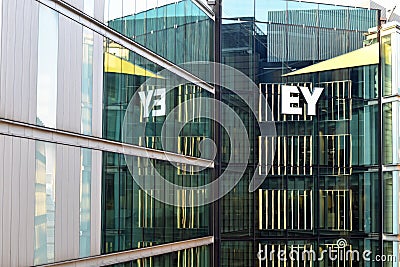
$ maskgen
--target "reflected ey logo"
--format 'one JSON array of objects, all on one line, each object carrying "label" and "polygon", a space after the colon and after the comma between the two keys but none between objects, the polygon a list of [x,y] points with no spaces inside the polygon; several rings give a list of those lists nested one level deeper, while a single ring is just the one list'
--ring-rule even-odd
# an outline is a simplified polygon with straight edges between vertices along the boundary
[{"label": "reflected ey logo", "polygon": [[167,89],[163,88],[161,89],[142,91],[138,92],[140,99],[141,104],[143,108],[143,118],[148,118],[150,115],[150,111],[152,115],[154,117],[156,117],[165,116],[166,112],[166,102],[165,98],[166,94],[166,90]]},{"label": "reflected ey logo", "polygon": [[303,96],[305,101],[307,104],[307,115],[312,116],[316,116],[316,105],[324,89],[325,88],[315,87],[313,91],[306,87],[286,85],[282,85],[282,95],[281,100],[282,114],[293,115],[299,115],[303,114],[303,109],[300,105],[300,91]]}]

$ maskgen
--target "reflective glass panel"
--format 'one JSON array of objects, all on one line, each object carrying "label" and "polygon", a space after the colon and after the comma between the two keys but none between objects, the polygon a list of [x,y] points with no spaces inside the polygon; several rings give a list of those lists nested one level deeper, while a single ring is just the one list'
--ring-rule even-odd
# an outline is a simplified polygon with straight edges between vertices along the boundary
[{"label": "reflective glass panel", "polygon": [[92,164],[92,150],[86,149],[81,149],[81,165],[80,188],[80,237],[80,257],[85,257],[90,256],[91,240],[91,186]]},{"label": "reflective glass panel", "polygon": [[88,135],[92,135],[92,118],[93,96],[93,32],[87,28],[83,28],[83,50],[82,73],[82,77],[81,100],[81,133]]},{"label": "reflective glass panel", "polygon": [[40,5],[39,12],[38,62],[37,97],[37,125],[54,128],[56,127],[56,116],[57,94],[57,67],[58,63],[57,59],[58,53],[58,13],[47,7]]},{"label": "reflective glass panel", "polygon": [[51,143],[47,143],[36,141],[36,168],[35,191],[35,217],[34,221],[35,225],[34,264],[36,265],[54,262],[55,258],[55,204],[55,178],[56,172],[55,168],[56,162],[56,145]]}]

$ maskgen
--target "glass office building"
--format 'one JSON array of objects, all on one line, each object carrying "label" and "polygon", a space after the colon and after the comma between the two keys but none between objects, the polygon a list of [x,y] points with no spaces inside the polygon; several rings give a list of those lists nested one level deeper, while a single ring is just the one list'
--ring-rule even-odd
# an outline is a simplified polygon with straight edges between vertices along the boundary
[{"label": "glass office building", "polygon": [[[397,18],[394,12],[385,17],[384,7],[370,1],[359,1],[354,4],[336,0],[334,5],[324,0],[305,2],[280,0],[222,1],[188,0],[1,0],[0,5],[0,189],[0,266],[205,266],[398,266],[399,212],[399,159],[400,26],[392,21]],[[209,118],[197,118],[206,113],[221,117],[221,110],[206,99],[219,100],[228,105],[240,118],[246,128],[251,150],[242,179],[228,194],[211,204],[196,206],[211,193],[204,190],[190,190],[213,182],[228,168],[232,154],[241,154],[241,143],[229,141],[228,130],[237,132],[238,126],[233,119],[223,126]],[[373,251],[371,258],[381,255],[392,256],[392,262],[377,262],[303,258],[283,262],[276,251],[321,251],[337,247],[339,239],[343,250]],[[218,61],[243,72],[258,86],[257,92],[214,85],[212,71],[186,63]],[[300,102],[290,107],[303,110],[295,115],[282,113],[285,91],[288,86],[311,89],[324,88],[313,116],[307,112],[311,107],[303,94],[288,94]],[[174,206],[160,200],[160,190],[144,187],[140,182],[157,184],[158,175],[183,188],[169,196]],[[275,122],[276,136],[262,136],[257,122]],[[254,172],[266,179],[253,193],[248,191]],[[255,93],[264,97],[265,101],[255,102],[253,109],[259,111],[256,117],[246,105]],[[174,127],[184,125],[176,136],[165,136],[164,124]],[[212,138],[218,150],[214,159],[203,145]],[[269,165],[271,145],[276,148],[273,163]],[[168,121],[171,112],[178,116]],[[223,77],[232,82],[237,77]]]},{"label": "glass office building", "polygon": [[[389,24],[379,25],[382,14],[379,10],[289,1],[252,1],[247,9],[238,8],[233,1],[224,1],[222,8],[221,43],[221,61],[246,73],[259,87],[259,93],[267,99],[259,105],[259,121],[274,121],[277,133],[276,137],[260,136],[253,142],[256,150],[254,162],[249,162],[248,168],[250,172],[257,171],[266,177],[260,188],[253,193],[248,192],[249,176],[245,176],[237,188],[220,201],[220,266],[384,266],[399,266],[394,258],[384,263],[342,258],[334,259],[326,257],[320,260],[321,251],[336,247],[338,240],[345,242],[338,252],[345,253],[349,250],[372,251],[371,260],[377,255],[398,257],[397,231],[398,227],[398,198],[396,162],[398,155],[397,117],[398,73],[396,69],[398,48],[393,47],[393,38],[398,39],[398,26]],[[310,117],[306,98],[300,92],[288,95],[300,101],[292,107],[299,109],[297,114],[284,114],[283,101],[291,101],[283,95],[288,85],[295,88],[306,87],[315,92],[315,88],[324,88],[316,106],[316,114]],[[271,144],[277,148],[271,167],[268,162],[269,152],[268,148]],[[222,89],[222,99],[228,102],[233,92]],[[297,251],[301,257],[288,258],[291,251]],[[302,258],[303,253],[316,252],[314,256]],[[271,108],[272,116],[268,116],[267,105]],[[248,131],[257,134],[257,126]]]},{"label": "glass office building", "polygon": [[[213,61],[214,17],[211,7],[199,1],[136,1],[132,0],[8,1],[0,2],[1,40],[1,146],[0,266],[56,266],[68,263],[77,266],[209,266],[211,262],[211,246],[213,242],[209,205],[198,207],[190,204],[194,196],[184,189],[177,193],[174,207],[152,198],[157,192],[139,187],[129,170],[127,159],[134,157],[133,166],[137,174],[144,179],[153,180],[156,171],[173,183],[189,186],[207,184],[212,178],[212,166],[196,172],[199,167],[213,165],[213,161],[203,158],[199,147],[202,140],[213,136],[212,122],[208,120],[193,120],[186,114],[197,114],[202,109],[211,109],[204,103],[196,101],[196,106],[180,105],[184,101],[198,97],[213,98],[213,86],[201,80],[190,69],[177,65],[189,61]],[[145,102],[133,103],[140,109],[142,117],[131,127],[135,129],[145,125],[145,134],[122,138],[124,118],[134,93],[144,97]],[[186,124],[180,135],[166,146],[162,145],[162,126],[167,113],[179,106],[182,115],[173,122]],[[186,81],[163,94],[168,75]],[[156,104],[157,108],[145,113],[150,103]],[[144,83],[149,79],[153,79],[152,85]]]}]

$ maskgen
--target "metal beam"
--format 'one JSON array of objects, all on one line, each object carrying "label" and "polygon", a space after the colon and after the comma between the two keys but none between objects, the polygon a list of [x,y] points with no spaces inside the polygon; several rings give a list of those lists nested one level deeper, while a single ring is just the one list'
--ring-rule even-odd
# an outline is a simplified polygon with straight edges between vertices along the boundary
[{"label": "metal beam", "polygon": [[208,168],[214,168],[214,161],[179,154],[170,152],[147,148],[135,145],[125,144],[118,142],[90,136],[69,132],[62,131],[55,129],[46,128],[19,122],[4,119],[0,119],[0,134],[17,137],[31,139],[45,142],[49,142],[58,144],[85,148],[116,153],[125,154],[131,156],[145,157],[165,161],[169,161]]},{"label": "metal beam", "polygon": [[201,0],[192,0],[193,3],[197,6],[208,16],[213,20],[215,21],[215,16],[213,11],[210,7],[210,6],[205,3]]},{"label": "metal beam", "polygon": [[85,258],[54,263],[50,264],[40,265],[40,267],[90,267],[105,266],[122,263],[129,262],[134,260],[156,256],[179,251],[186,249],[209,245],[214,242],[214,238],[211,236],[206,237],[171,243],[138,249],[96,256]]}]

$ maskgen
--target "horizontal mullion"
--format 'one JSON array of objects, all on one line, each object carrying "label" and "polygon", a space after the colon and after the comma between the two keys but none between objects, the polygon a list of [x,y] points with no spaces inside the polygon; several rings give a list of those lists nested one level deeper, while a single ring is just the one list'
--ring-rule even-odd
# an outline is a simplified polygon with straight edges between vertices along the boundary
[{"label": "horizontal mullion", "polygon": [[4,119],[0,119],[0,134],[46,142],[78,147],[123,154],[160,160],[208,168],[214,168],[214,161],[210,160],[183,155],[171,152],[153,149],[104,139],[98,137],[88,136],[80,134],[42,127],[34,125],[8,120]]}]

